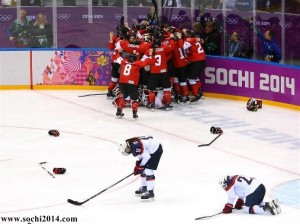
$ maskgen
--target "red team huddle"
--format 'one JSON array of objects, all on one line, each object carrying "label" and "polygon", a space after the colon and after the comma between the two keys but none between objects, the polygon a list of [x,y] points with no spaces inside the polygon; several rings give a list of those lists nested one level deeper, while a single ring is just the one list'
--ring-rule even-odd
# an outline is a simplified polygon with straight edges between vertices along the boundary
[{"label": "red team huddle", "polygon": [[[112,31],[110,34],[109,49],[114,51],[112,58],[112,78],[108,88],[107,97],[115,97],[114,103],[117,107],[117,111],[116,116],[120,117],[124,116],[123,109],[130,103],[132,110],[133,118],[138,119],[137,113],[139,105],[143,105],[152,110],[158,107],[155,102],[156,102],[157,91],[163,91],[161,102],[164,107],[158,106],[167,110],[172,110],[172,96],[178,103],[190,101],[190,103],[196,102],[202,99],[201,83],[199,77],[205,66],[205,53],[200,43],[200,39],[194,31],[186,29],[178,30],[174,27],[170,27],[165,24],[161,26],[133,26],[131,30],[125,26],[118,26],[115,35]],[[194,96],[189,100],[189,90]],[[119,93],[114,91],[118,85]],[[147,100],[142,102],[142,98]]]}]

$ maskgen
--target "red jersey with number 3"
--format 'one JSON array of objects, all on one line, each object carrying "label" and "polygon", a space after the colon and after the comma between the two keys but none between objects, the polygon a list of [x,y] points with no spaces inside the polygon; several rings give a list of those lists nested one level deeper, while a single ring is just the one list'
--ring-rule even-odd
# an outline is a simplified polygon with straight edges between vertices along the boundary
[{"label": "red jersey with number 3", "polygon": [[[167,54],[171,52],[172,52],[173,49],[174,48],[169,45],[162,45],[162,46],[155,48],[154,47],[153,57],[155,58],[156,62],[156,63],[150,66],[150,73],[153,74],[166,73],[167,71],[167,59],[168,61]],[[149,51],[146,51],[145,55],[149,55]]]}]

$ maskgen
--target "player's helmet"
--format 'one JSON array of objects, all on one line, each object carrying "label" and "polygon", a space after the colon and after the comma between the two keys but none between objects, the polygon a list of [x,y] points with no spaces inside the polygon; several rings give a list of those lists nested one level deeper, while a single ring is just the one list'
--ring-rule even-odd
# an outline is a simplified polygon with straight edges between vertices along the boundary
[{"label": "player's helmet", "polygon": [[137,55],[135,54],[130,54],[128,60],[128,61],[132,63],[137,60]]},{"label": "player's helmet", "polygon": [[187,30],[186,33],[187,36],[190,37],[196,37],[197,36],[195,32],[192,30]]},{"label": "player's helmet", "polygon": [[118,149],[122,154],[126,156],[130,155],[130,147],[128,143],[125,141],[121,141],[123,142],[119,142],[118,145]]},{"label": "player's helmet", "polygon": [[247,109],[250,111],[257,111],[259,107],[258,108],[257,100],[254,98],[250,98],[247,103]]},{"label": "player's helmet", "polygon": [[122,38],[126,38],[129,32],[129,29],[127,27],[120,25],[118,25],[116,29],[117,33],[118,36]]},{"label": "player's helmet", "polygon": [[154,39],[153,42],[152,46],[155,48],[162,46],[161,45],[161,40],[159,39]]},{"label": "player's helmet", "polygon": [[230,176],[226,175],[228,176],[223,176],[219,181],[220,186],[225,190],[227,187],[228,186],[227,183],[230,178]]},{"label": "player's helmet", "polygon": [[142,41],[145,42],[151,42],[152,41],[152,37],[150,33],[145,33],[142,37]]}]

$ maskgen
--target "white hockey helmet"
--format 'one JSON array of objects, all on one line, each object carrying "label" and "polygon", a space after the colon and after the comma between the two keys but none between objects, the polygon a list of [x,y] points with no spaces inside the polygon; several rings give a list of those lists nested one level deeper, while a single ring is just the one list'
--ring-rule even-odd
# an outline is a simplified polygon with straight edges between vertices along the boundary
[{"label": "white hockey helmet", "polygon": [[230,178],[230,176],[229,175],[225,175],[227,176],[223,176],[219,181],[219,185],[220,183],[221,188],[225,190],[227,187],[227,183]]},{"label": "white hockey helmet", "polygon": [[122,141],[118,143],[118,149],[122,154],[126,156],[130,155],[130,148],[129,144],[125,141]]}]

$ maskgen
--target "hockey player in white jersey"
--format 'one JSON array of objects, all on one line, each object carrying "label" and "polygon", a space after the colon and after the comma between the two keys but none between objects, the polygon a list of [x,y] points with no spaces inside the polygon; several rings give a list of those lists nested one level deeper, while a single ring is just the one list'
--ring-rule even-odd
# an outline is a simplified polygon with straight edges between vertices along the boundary
[{"label": "hockey player in white jersey", "polygon": [[271,213],[272,215],[276,215],[281,213],[281,209],[277,199],[270,202],[265,202],[263,201],[265,194],[266,190],[264,185],[256,179],[252,177],[248,177],[237,175],[233,176],[226,176],[222,178],[219,182],[221,186],[227,193],[228,197],[226,205],[224,206],[223,213],[231,213],[233,209],[233,205],[235,201],[235,205],[234,208],[239,210],[243,208],[243,205],[245,211],[250,214],[258,214]]},{"label": "hockey player in white jersey", "polygon": [[155,181],[154,170],[156,170],[158,166],[163,150],[162,146],[158,140],[151,136],[142,136],[138,137],[134,137],[119,143],[119,150],[122,154],[127,156],[131,154],[137,158],[136,164],[134,168],[134,175],[141,175],[141,187],[134,193],[138,196],[140,196],[143,201],[154,199],[154,185]]}]

